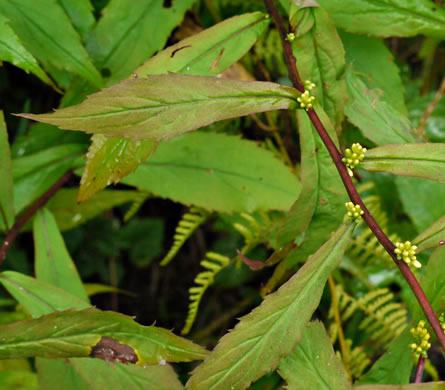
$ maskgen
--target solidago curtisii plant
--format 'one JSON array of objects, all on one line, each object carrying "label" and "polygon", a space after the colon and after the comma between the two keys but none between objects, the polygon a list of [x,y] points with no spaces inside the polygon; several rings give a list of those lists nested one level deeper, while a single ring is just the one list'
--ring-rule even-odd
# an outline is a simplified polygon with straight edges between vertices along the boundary
[{"label": "solidago curtisii plant", "polygon": [[[0,0],[0,42],[2,113],[0,117],[0,230],[3,238],[0,253],[0,389],[192,389],[196,390],[261,389],[444,389],[445,313],[445,103],[444,59],[445,11],[441,1],[423,0],[243,0]],[[97,299],[97,293],[111,293],[111,299]],[[27,96],[14,90],[24,83]]]}]

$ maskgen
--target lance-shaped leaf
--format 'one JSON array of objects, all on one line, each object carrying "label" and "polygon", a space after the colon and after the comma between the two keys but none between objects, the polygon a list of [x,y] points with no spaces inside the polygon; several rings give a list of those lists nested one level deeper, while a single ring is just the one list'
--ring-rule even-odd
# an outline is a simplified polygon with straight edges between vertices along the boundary
[{"label": "lance-shaped leaf", "polygon": [[100,134],[95,134],[92,138],[92,142],[87,154],[87,161],[82,176],[79,192],[77,196],[77,201],[82,202],[86,201],[98,191],[104,188],[112,183],[117,184],[122,178],[135,171],[139,164],[147,159],[150,154],[156,150],[158,142],[152,140],[132,141],[128,139],[118,138],[109,138]]},{"label": "lance-shaped leaf", "polygon": [[4,16],[0,14],[0,60],[9,62],[22,69],[27,72],[31,72],[38,77],[44,82],[50,85],[53,85],[53,83],[39,65],[36,60],[29,51],[25,48],[17,35],[9,25],[8,21]]},{"label": "lance-shaped leaf", "polygon": [[287,389],[292,390],[321,389],[325,388],[329,389],[344,390],[352,389],[348,381],[344,367],[341,361],[335,354],[330,340],[322,323],[318,322],[311,322],[305,326],[301,341],[290,355],[281,360],[278,369],[279,374],[285,379],[288,384]]},{"label": "lance-shaped leaf", "polygon": [[346,76],[349,98],[348,102],[345,108],[345,112],[349,120],[362,131],[363,135],[378,145],[397,144],[415,142],[414,131],[410,122],[407,118],[381,98],[382,92],[380,89],[369,89],[363,81],[351,71],[347,71]]},{"label": "lance-shaped leaf", "polygon": [[355,386],[353,390],[443,390],[445,387],[445,382],[441,381],[439,382],[417,383],[398,385],[383,385],[379,384]]},{"label": "lance-shaped leaf", "polygon": [[[347,195],[337,170],[327,150],[307,116],[299,111],[298,115],[302,142],[308,142],[312,147],[310,159],[307,163],[312,165],[310,175],[307,179],[307,188],[315,193],[302,196],[296,203],[290,213],[289,219],[286,224],[281,244],[285,244],[285,238],[298,235],[303,232],[298,247],[293,250],[286,259],[277,266],[272,277],[264,288],[262,293],[271,291],[286,271],[293,268],[300,262],[304,261],[320,247],[341,224],[344,216],[344,205],[347,200]],[[332,139],[337,143],[337,138],[331,122],[321,107],[317,104],[315,108]],[[292,227],[292,220],[297,219],[300,212],[302,219]],[[312,218],[309,213],[314,207]],[[309,225],[303,222],[309,218]]]},{"label": "lance-shaped leaf", "polygon": [[281,358],[288,356],[301,339],[305,327],[319,303],[327,278],[339,263],[353,231],[353,224],[341,226],[337,232],[317,251],[295,275],[276,292],[267,296],[260,306],[241,319],[236,328],[224,336],[209,357],[195,370],[185,388],[192,390],[210,390],[225,389],[242,390],[247,388],[251,383],[277,367]]},{"label": "lance-shaped leaf", "polygon": [[[111,365],[111,363],[98,359],[73,358],[60,360],[61,363],[57,370],[45,363],[52,362],[59,362],[59,360],[40,358],[36,364],[39,374],[39,382],[42,389],[49,390],[94,390],[105,389],[112,384],[113,390],[144,390],[148,389],[165,390],[180,390],[184,388],[178,379],[174,369],[169,365],[152,365],[144,367],[116,362]],[[78,375],[74,377],[73,372]]]},{"label": "lance-shaped leaf", "polygon": [[388,349],[374,364],[369,371],[358,380],[355,384],[378,384],[383,383],[388,384],[402,385],[408,383],[413,364],[412,353],[408,346],[413,338],[410,334],[409,327],[407,327],[396,339],[391,342]]},{"label": "lance-shaped leaf", "polygon": [[35,115],[31,114],[21,114],[20,116],[56,125],[65,130],[78,130],[110,136],[134,139],[153,139],[158,140],[167,139],[218,121],[259,112],[281,109],[295,108],[298,93],[295,89],[268,82],[246,82],[207,77],[170,74],[149,76],[145,79],[127,80],[89,96],[87,100],[78,105],[62,109],[50,114]]},{"label": "lance-shaped leaf", "polygon": [[94,8],[90,0],[59,0],[59,3],[70,18],[75,28],[79,33],[85,41],[94,26],[96,22],[93,12]]},{"label": "lance-shaped leaf", "polygon": [[362,80],[370,89],[381,88],[385,94],[381,98],[405,115],[407,111],[404,99],[404,87],[400,75],[400,71],[390,50],[387,48],[383,39],[371,37],[364,35],[346,33],[340,29],[339,33],[345,49],[347,64],[352,67],[359,74],[364,76]]},{"label": "lance-shaped leaf", "polygon": [[[269,22],[265,14],[257,12],[233,17],[165,49],[149,60],[134,72],[137,77],[141,78],[151,74],[165,74],[169,72],[210,76],[216,76],[240,59],[251,47],[264,31]],[[92,143],[87,156],[87,162],[83,174],[78,197],[78,201],[84,201],[103,188],[112,183],[117,183],[123,177],[134,171],[141,162],[146,160],[149,155],[156,149],[157,144],[154,140],[133,141],[126,139],[108,138],[102,135],[98,134],[92,137]]]},{"label": "lance-shaped leaf", "polygon": [[381,37],[396,36],[404,37],[413,36],[419,34],[441,38],[445,38],[445,10],[441,7],[428,0],[417,0],[414,2],[407,0],[350,0],[346,2],[342,0],[319,0],[318,2],[329,11],[337,26],[349,32],[360,33],[368,35]]},{"label": "lance-shaped leaf", "polygon": [[445,245],[445,215],[437,220],[429,227],[416,237],[413,241],[414,244],[418,246],[417,252],[419,253],[427,249],[433,248],[441,245]]},{"label": "lance-shaped leaf", "polygon": [[139,0],[135,2],[129,2],[125,0],[111,0],[103,11],[103,16],[99,21],[88,40],[87,49],[100,69],[106,69],[110,74],[107,81],[113,83],[117,82],[126,77],[156,52],[163,48],[172,30],[181,22],[186,11],[191,7],[195,0],[172,1],[166,8],[164,0]]},{"label": "lance-shaped leaf", "polygon": [[170,331],[152,326],[143,326],[138,324],[130,317],[114,312],[104,312],[94,309],[88,309],[80,311],[73,311],[57,312],[36,319],[21,321],[0,328],[0,359],[5,359],[27,357],[45,357],[49,358],[64,357],[93,357],[108,353],[114,356],[113,360],[135,363],[139,365],[154,364],[166,362],[190,361],[204,358],[207,354],[205,349],[187,340],[175,335]]},{"label": "lance-shaped leaf", "polygon": [[13,160],[14,196],[14,204],[16,213],[19,213],[45,192],[69,169],[83,165],[83,161],[82,157],[85,151],[85,145],[77,144],[67,144],[42,150],[34,154],[19,158]]},{"label": "lance-shaped leaf", "polygon": [[58,68],[72,72],[81,76],[96,86],[102,86],[101,76],[92,63],[80,41],[80,37],[72,26],[70,20],[57,2],[49,0],[24,0],[18,1],[0,0],[0,13],[8,18],[11,26],[29,51],[44,64],[49,63]]},{"label": "lance-shaped leaf", "polygon": [[[336,128],[338,128],[344,117],[344,107],[347,97],[346,86],[344,78],[345,66],[345,54],[344,49],[333,22],[326,10],[319,7],[313,7],[309,8],[303,8],[297,12],[294,18],[298,18],[301,13],[303,19],[307,17],[313,17],[313,22],[312,26],[308,31],[297,38],[292,43],[293,52],[298,61],[298,69],[303,80],[309,80],[315,84],[315,88],[311,92],[326,112]],[[296,31],[298,35],[301,33],[299,26]],[[307,15],[309,11],[313,15]]]},{"label": "lance-shaped leaf", "polygon": [[[440,247],[435,250],[431,256],[420,280],[421,285],[434,311],[439,314],[445,310],[445,247]],[[415,322],[425,317],[423,313],[418,305],[416,305],[413,315]]]},{"label": "lance-shaped leaf", "polygon": [[80,310],[89,308],[90,304],[86,301],[60,288],[47,283],[13,271],[6,271],[0,274],[0,282],[17,301],[34,317],[40,316],[45,314],[49,314],[55,311],[67,310],[69,308],[76,308]]},{"label": "lance-shaped leaf", "polygon": [[13,175],[10,149],[7,130],[4,120],[3,112],[0,109],[0,184],[1,182],[0,191],[0,230],[9,230],[12,226],[14,222],[15,210],[14,212],[13,193]]},{"label": "lance-shaped leaf", "polygon": [[388,145],[368,150],[365,155],[365,159],[360,164],[360,168],[370,171],[379,172],[385,172],[397,175],[419,177],[440,182],[445,184],[445,144],[431,143],[413,144]]},{"label": "lance-shaped leaf", "polygon": [[229,212],[236,211],[246,211],[251,212],[257,209],[270,209],[287,210],[299,195],[301,186],[298,180],[288,167],[274,157],[272,153],[258,147],[254,142],[223,134],[193,132],[160,144],[155,153],[132,174],[123,179],[122,182],[153,193],[159,196],[169,198],[184,204],[193,205],[207,209]]},{"label": "lance-shaped leaf", "polygon": [[105,191],[97,194],[87,202],[79,204],[76,200],[77,188],[62,188],[50,200],[46,206],[54,216],[60,231],[68,230],[86,222],[108,210],[126,203],[133,202],[142,202],[150,195],[137,191],[121,190]]},{"label": "lance-shaped leaf", "polygon": [[84,288],[81,280],[65,244],[54,217],[49,210],[43,209],[38,212],[34,218],[33,231],[35,247],[35,270],[37,278],[53,285],[64,289],[75,295],[88,303],[88,297]]}]

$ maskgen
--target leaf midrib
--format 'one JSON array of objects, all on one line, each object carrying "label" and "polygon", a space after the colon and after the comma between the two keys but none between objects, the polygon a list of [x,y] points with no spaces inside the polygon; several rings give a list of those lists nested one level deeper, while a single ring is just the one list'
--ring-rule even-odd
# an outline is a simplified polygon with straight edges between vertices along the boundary
[{"label": "leaf midrib", "polygon": [[[226,369],[227,370],[220,371],[206,378],[208,380],[212,378],[220,373],[225,371],[226,373],[215,383],[208,389],[210,390],[217,386],[232,370],[236,370],[237,365],[238,365],[246,358],[257,348],[262,344],[264,344],[260,342],[251,349],[240,359],[232,366]],[[291,307],[293,307],[299,303],[303,294],[300,293],[294,301],[286,307],[286,308],[284,313],[278,321],[274,322],[270,328],[266,332],[261,335],[264,340],[267,336],[287,315]],[[323,262],[326,262],[329,257],[329,255],[333,253],[340,244],[343,238],[349,231],[353,227],[352,223],[351,225],[347,227],[343,233],[338,239],[331,251],[325,258]],[[307,276],[307,279],[300,291],[306,291],[307,284],[311,282],[324,267],[319,267],[314,270],[311,277]],[[234,385],[240,382],[249,371],[246,372]],[[232,350],[228,350],[226,353],[219,357],[222,361],[225,355]],[[269,316],[264,319],[267,319],[271,316]],[[272,313],[275,314],[276,312]]]}]

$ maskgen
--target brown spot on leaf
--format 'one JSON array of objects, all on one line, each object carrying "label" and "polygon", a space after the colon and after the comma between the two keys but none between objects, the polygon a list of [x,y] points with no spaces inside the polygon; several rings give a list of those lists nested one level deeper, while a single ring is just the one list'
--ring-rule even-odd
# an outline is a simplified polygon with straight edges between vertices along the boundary
[{"label": "brown spot on leaf", "polygon": [[134,349],[127,345],[119,343],[118,341],[112,338],[108,337],[102,337],[100,341],[94,346],[92,348],[90,355],[90,357],[97,358],[107,361],[114,361],[122,363],[137,363],[138,359],[137,355]]},{"label": "brown spot on leaf", "polygon": [[225,48],[222,48],[219,54],[216,59],[215,59],[211,65],[209,70],[213,70],[214,69],[218,66],[223,55],[225,50]]},{"label": "brown spot on leaf", "polygon": [[325,204],[328,202],[326,200],[322,199],[320,199],[320,204]]}]

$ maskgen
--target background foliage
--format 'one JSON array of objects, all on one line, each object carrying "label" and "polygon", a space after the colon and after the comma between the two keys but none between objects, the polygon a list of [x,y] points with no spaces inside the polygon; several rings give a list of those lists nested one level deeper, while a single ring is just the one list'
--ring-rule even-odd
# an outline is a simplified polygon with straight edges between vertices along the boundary
[{"label": "background foliage", "polygon": [[[325,146],[296,99],[301,95],[291,87],[279,33],[261,0],[0,0],[0,238],[8,240],[8,231],[64,176],[68,181],[25,224],[15,242],[6,241],[7,255],[0,272],[0,389],[104,389],[112,384],[115,389],[347,389],[415,389],[440,389],[445,377],[443,352],[433,336],[422,385],[408,385],[416,362],[408,345],[414,341],[408,330],[424,317],[408,285],[366,224],[344,221],[347,194]],[[289,37],[301,76],[314,82],[315,109],[336,145],[343,151],[356,141],[369,149],[364,160],[354,172],[354,181],[367,207],[393,242],[413,240],[424,268],[416,273],[437,315],[445,311],[445,210],[445,98],[444,65],[445,11],[440,0],[397,1],[333,0],[307,1],[277,0],[282,19],[289,21],[294,37]]]}]

